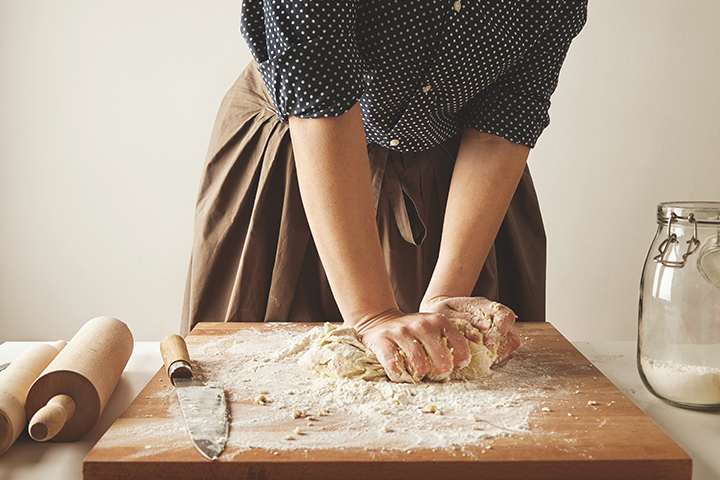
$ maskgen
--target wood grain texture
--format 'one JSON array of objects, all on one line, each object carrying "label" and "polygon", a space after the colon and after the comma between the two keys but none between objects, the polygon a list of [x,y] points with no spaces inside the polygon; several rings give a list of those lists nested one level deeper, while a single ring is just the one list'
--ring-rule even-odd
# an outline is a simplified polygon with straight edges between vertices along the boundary
[{"label": "wood grain texture", "polygon": [[[168,418],[168,406],[163,404],[173,397],[161,394],[171,387],[162,368],[87,456],[83,465],[84,479],[196,478],[233,479],[390,479],[394,480],[426,478],[469,479],[576,479],[691,479],[691,458],[548,323],[519,323],[518,330],[525,343],[518,355],[533,353],[533,358],[553,366],[558,381],[577,386],[580,393],[562,398],[545,397],[546,411],[535,410],[527,433],[494,438],[489,443],[453,448],[414,449],[410,451],[385,449],[345,448],[271,450],[260,448],[240,451],[231,442],[217,461],[210,462],[196,452],[186,433],[178,429],[170,429],[173,448],[155,452],[137,435],[125,435],[118,444],[118,435],[133,428],[163,428],[178,419]],[[249,329],[266,329],[272,334],[271,325],[252,323],[207,323],[198,325],[186,339],[190,353],[210,341],[230,335],[241,335]],[[236,412],[249,411],[248,405],[234,404],[231,409]],[[297,324],[287,328],[307,330],[311,324]]]}]

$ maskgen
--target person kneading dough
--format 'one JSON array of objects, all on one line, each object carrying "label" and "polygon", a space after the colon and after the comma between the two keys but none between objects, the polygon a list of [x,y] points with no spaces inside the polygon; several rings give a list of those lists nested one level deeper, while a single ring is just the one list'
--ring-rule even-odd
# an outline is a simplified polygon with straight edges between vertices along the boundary
[{"label": "person kneading dough", "polygon": [[[211,138],[196,209],[194,242],[183,309],[182,334],[203,321],[343,322],[374,355],[390,380],[446,379],[474,361],[473,343],[482,345],[498,363],[507,360],[520,342],[510,330],[516,314],[521,321],[545,321],[545,237],[538,201],[527,164],[528,155],[549,122],[548,109],[569,46],[586,21],[586,0],[573,0],[517,5],[488,1],[418,2],[409,10],[404,2],[365,1],[312,2],[243,0],[241,30],[254,59],[223,99]],[[465,320],[459,329],[452,324],[455,319]]]}]

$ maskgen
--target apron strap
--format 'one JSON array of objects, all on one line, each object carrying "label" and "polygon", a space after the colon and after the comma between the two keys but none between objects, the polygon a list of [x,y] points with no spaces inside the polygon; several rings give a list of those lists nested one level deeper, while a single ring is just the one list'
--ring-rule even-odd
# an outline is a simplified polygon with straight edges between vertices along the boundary
[{"label": "apron strap", "polygon": [[426,225],[419,212],[417,205],[421,200],[419,188],[416,183],[394,157],[389,155],[389,151],[383,148],[379,154],[374,156],[376,161],[371,163],[371,167],[374,205],[377,212],[381,191],[386,194],[394,216],[396,224],[404,240],[411,244],[418,246],[422,244],[426,236]]}]

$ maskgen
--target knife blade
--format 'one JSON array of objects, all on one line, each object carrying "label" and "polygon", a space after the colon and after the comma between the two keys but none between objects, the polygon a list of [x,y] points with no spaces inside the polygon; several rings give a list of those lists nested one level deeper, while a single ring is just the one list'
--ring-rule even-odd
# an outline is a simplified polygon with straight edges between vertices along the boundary
[{"label": "knife blade", "polygon": [[227,442],[229,431],[229,418],[224,390],[220,384],[213,382],[204,382],[193,378],[192,366],[186,344],[183,338],[176,334],[172,334],[165,337],[161,342],[160,347],[161,353],[168,375],[176,390],[185,422],[190,438],[197,449],[207,458],[215,461],[223,451]]}]

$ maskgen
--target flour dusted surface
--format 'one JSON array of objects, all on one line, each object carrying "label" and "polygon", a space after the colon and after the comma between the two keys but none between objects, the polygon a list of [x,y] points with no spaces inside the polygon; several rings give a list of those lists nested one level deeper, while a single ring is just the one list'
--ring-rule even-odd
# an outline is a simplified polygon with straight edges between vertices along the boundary
[{"label": "flour dusted surface", "polygon": [[[353,448],[380,449],[446,448],[474,444],[493,437],[529,433],[529,417],[536,407],[538,398],[547,395],[543,387],[550,378],[542,370],[542,366],[520,359],[513,360],[506,366],[494,370],[483,380],[415,384],[343,379],[321,376],[298,365],[297,360],[304,348],[296,343],[305,336],[279,324],[271,334],[259,332],[241,343],[233,343],[233,337],[206,343],[191,352],[207,378],[225,385],[233,411],[229,445],[250,448],[281,449]],[[259,405],[253,401],[259,395],[264,395],[268,403]]]},{"label": "flour dusted surface", "polygon": [[[505,366],[493,369],[481,380],[438,383],[400,384],[384,381],[343,380],[320,376],[299,366],[296,359],[304,347],[295,345],[305,334],[292,325],[279,324],[269,327],[244,329],[242,333],[218,337],[189,345],[197,378],[223,384],[231,411],[230,437],[223,457],[230,460],[233,455],[255,448],[270,450],[364,449],[372,451],[430,449],[461,449],[467,446],[491,447],[495,438],[533,435],[530,418],[539,415],[553,415],[540,410],[549,397],[573,398],[577,388],[575,383],[559,386],[556,372],[545,364],[546,351],[534,351],[521,347],[517,356]],[[138,452],[135,456],[154,455],[163,450],[178,448],[179,442],[187,442],[184,424],[174,389],[169,386],[152,399],[153,404],[166,405],[168,421],[130,421],[110,432],[118,436],[104,438],[107,445],[124,442],[128,435],[143,438],[147,443],[145,452]],[[256,402],[261,395],[264,401]]]}]

